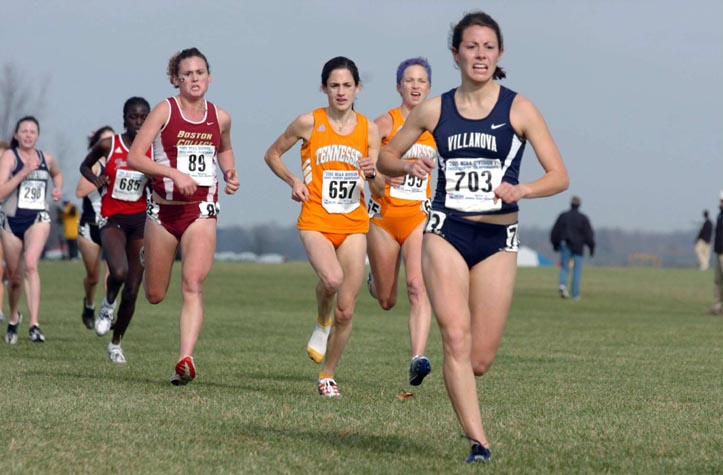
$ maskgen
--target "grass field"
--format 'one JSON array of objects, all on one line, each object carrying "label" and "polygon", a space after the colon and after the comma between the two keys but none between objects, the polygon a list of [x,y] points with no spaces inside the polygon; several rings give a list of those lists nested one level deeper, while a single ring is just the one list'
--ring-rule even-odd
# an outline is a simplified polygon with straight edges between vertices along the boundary
[{"label": "grass field", "polygon": [[176,356],[180,294],[177,273],[166,302],[152,307],[141,297],[124,344],[128,365],[111,365],[105,351],[108,339],[85,329],[80,321],[82,265],[78,262],[42,262],[41,324],[48,342],[31,345],[24,320],[16,347],[0,344],[0,474],[31,473],[209,474],[214,473],[511,473],[646,473],[723,474],[723,320],[703,315],[712,297],[712,274],[683,269],[650,269],[586,268],[581,302],[563,301],[557,297],[555,268],[519,269],[516,295],[501,349],[492,370],[478,382],[483,419],[492,444],[493,461],[486,465],[464,466],[467,446],[448,401],[441,376],[441,344],[434,324],[428,352],[434,371],[414,393],[415,397],[402,402],[395,397],[405,389],[409,356],[404,297],[392,312],[381,312],[364,288],[360,295],[352,337],[336,375],[343,398],[324,400],[315,393],[318,367],[306,357],[304,348],[314,322],[314,275],[306,262],[277,265],[217,263],[206,284],[206,323],[195,355],[200,376],[186,388],[168,384]]}]

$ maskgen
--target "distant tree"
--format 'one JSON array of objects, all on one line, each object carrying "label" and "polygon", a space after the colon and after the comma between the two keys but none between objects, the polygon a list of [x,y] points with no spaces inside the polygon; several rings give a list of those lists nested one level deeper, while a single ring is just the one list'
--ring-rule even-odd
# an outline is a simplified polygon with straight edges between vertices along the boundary
[{"label": "distant tree", "polygon": [[16,122],[21,116],[32,115],[40,120],[45,108],[47,93],[50,82],[48,78],[37,81],[33,81],[25,75],[12,63],[5,63],[0,70],[0,138],[10,141]]}]

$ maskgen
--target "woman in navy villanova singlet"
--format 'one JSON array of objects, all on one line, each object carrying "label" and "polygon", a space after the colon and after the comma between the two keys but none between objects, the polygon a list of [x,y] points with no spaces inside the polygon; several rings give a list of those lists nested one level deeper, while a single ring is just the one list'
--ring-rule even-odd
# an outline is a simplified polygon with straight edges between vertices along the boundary
[{"label": "woman in navy villanova singlet", "polygon": [[[38,262],[50,232],[50,217],[48,211],[47,194],[51,195],[53,201],[59,201],[62,196],[63,177],[54,157],[36,148],[40,130],[38,120],[31,116],[25,116],[17,122],[10,147],[0,158],[0,197],[3,201],[2,208],[2,244],[4,249],[8,282],[9,308],[10,312],[5,340],[9,344],[16,344],[18,337],[17,332],[20,321],[19,307],[20,291],[25,281],[26,301],[29,313],[29,337],[32,342],[44,342],[45,338],[38,325],[41,287]],[[51,179],[53,184],[52,192],[48,193]]]},{"label": "woman in navy villanova singlet", "polygon": [[[484,12],[468,13],[453,29],[450,48],[461,75],[460,86],[417,106],[409,115],[404,127],[380,153],[379,172],[392,176],[411,174],[420,178],[427,176],[434,164],[431,160],[408,161],[399,159],[423,132],[432,131],[439,153],[438,180],[430,214],[425,227],[422,260],[424,282],[441,331],[444,351],[444,378],[448,394],[463,430],[470,442],[470,452],[466,462],[486,461],[491,457],[488,440],[482,426],[475,377],[483,375],[492,364],[499,346],[512,298],[516,272],[518,200],[553,195],[566,189],[569,181],[565,165],[541,114],[529,100],[495,82],[506,75],[497,64],[503,53],[503,40],[498,24]],[[531,143],[545,173],[538,179],[528,183],[519,183],[520,162],[526,142]]]}]

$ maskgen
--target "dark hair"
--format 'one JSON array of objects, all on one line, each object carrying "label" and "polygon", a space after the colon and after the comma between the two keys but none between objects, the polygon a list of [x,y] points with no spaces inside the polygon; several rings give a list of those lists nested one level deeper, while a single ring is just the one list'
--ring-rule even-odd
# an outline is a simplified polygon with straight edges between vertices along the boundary
[{"label": "dark hair", "polygon": [[142,97],[135,96],[126,100],[123,107],[123,114],[124,118],[129,112],[132,107],[137,106],[144,106],[150,111],[151,108],[150,105],[146,99]]},{"label": "dark hair", "polygon": [[28,115],[21,118],[17,121],[13,136],[10,143],[10,148],[15,148],[20,144],[14,136],[18,131],[21,123],[27,121],[34,122],[38,129],[38,133],[40,132],[39,121],[33,116]]},{"label": "dark hair", "polygon": [[167,74],[172,85],[177,88],[179,87],[174,82],[174,78],[178,77],[180,62],[185,59],[193,57],[198,57],[204,60],[208,72],[210,75],[210,66],[207,59],[204,54],[199,51],[196,47],[192,47],[177,52],[170,58],[167,69]]},{"label": "dark hair", "polygon": [[703,216],[706,218],[710,217],[709,216],[708,210],[704,210],[703,212]]},{"label": "dark hair", "polygon": [[[491,28],[496,34],[500,51],[504,49],[503,42],[503,37],[498,23],[489,15],[481,11],[468,12],[456,25],[453,25],[449,40],[449,49],[454,52],[458,52],[464,30],[472,26],[478,26]],[[506,77],[505,71],[501,67],[497,66],[493,74],[493,79],[502,79]]]},{"label": "dark hair", "polygon": [[404,73],[409,66],[418,65],[424,68],[428,76],[429,83],[431,84],[432,80],[432,74],[431,67],[427,59],[423,57],[417,57],[411,58],[405,60],[400,63],[397,69],[396,76],[396,84],[400,85],[403,78]]},{"label": "dark hair", "polygon": [[88,149],[91,149],[100,139],[103,134],[108,131],[114,134],[114,130],[111,126],[105,125],[94,131],[88,138]]},{"label": "dark hair", "polygon": [[326,85],[332,71],[339,69],[346,69],[350,71],[354,79],[355,85],[359,85],[360,81],[358,69],[354,62],[352,60],[342,56],[338,56],[331,59],[324,64],[321,75],[321,81],[322,87]]}]

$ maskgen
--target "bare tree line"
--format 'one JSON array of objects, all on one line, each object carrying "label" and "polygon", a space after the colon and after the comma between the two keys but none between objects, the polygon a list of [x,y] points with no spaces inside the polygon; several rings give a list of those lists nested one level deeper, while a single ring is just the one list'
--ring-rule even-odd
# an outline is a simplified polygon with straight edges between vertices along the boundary
[{"label": "bare tree line", "polygon": [[12,137],[17,120],[22,117],[28,115],[34,116],[40,120],[44,112],[47,102],[47,93],[50,81],[48,80],[32,81],[20,71],[18,67],[12,63],[5,63],[0,72],[0,139],[9,141]]},{"label": "bare tree line", "polygon": [[[41,132],[47,130],[43,123],[51,81],[49,76],[33,79],[12,62],[3,64],[0,70],[0,140],[11,141],[17,121],[23,116],[34,116],[41,124]],[[64,174],[69,177],[77,176],[77,167],[75,163],[68,163],[65,159],[71,149],[71,143],[63,133],[55,132],[51,151],[56,158]],[[74,186],[72,177],[68,186]]]}]

